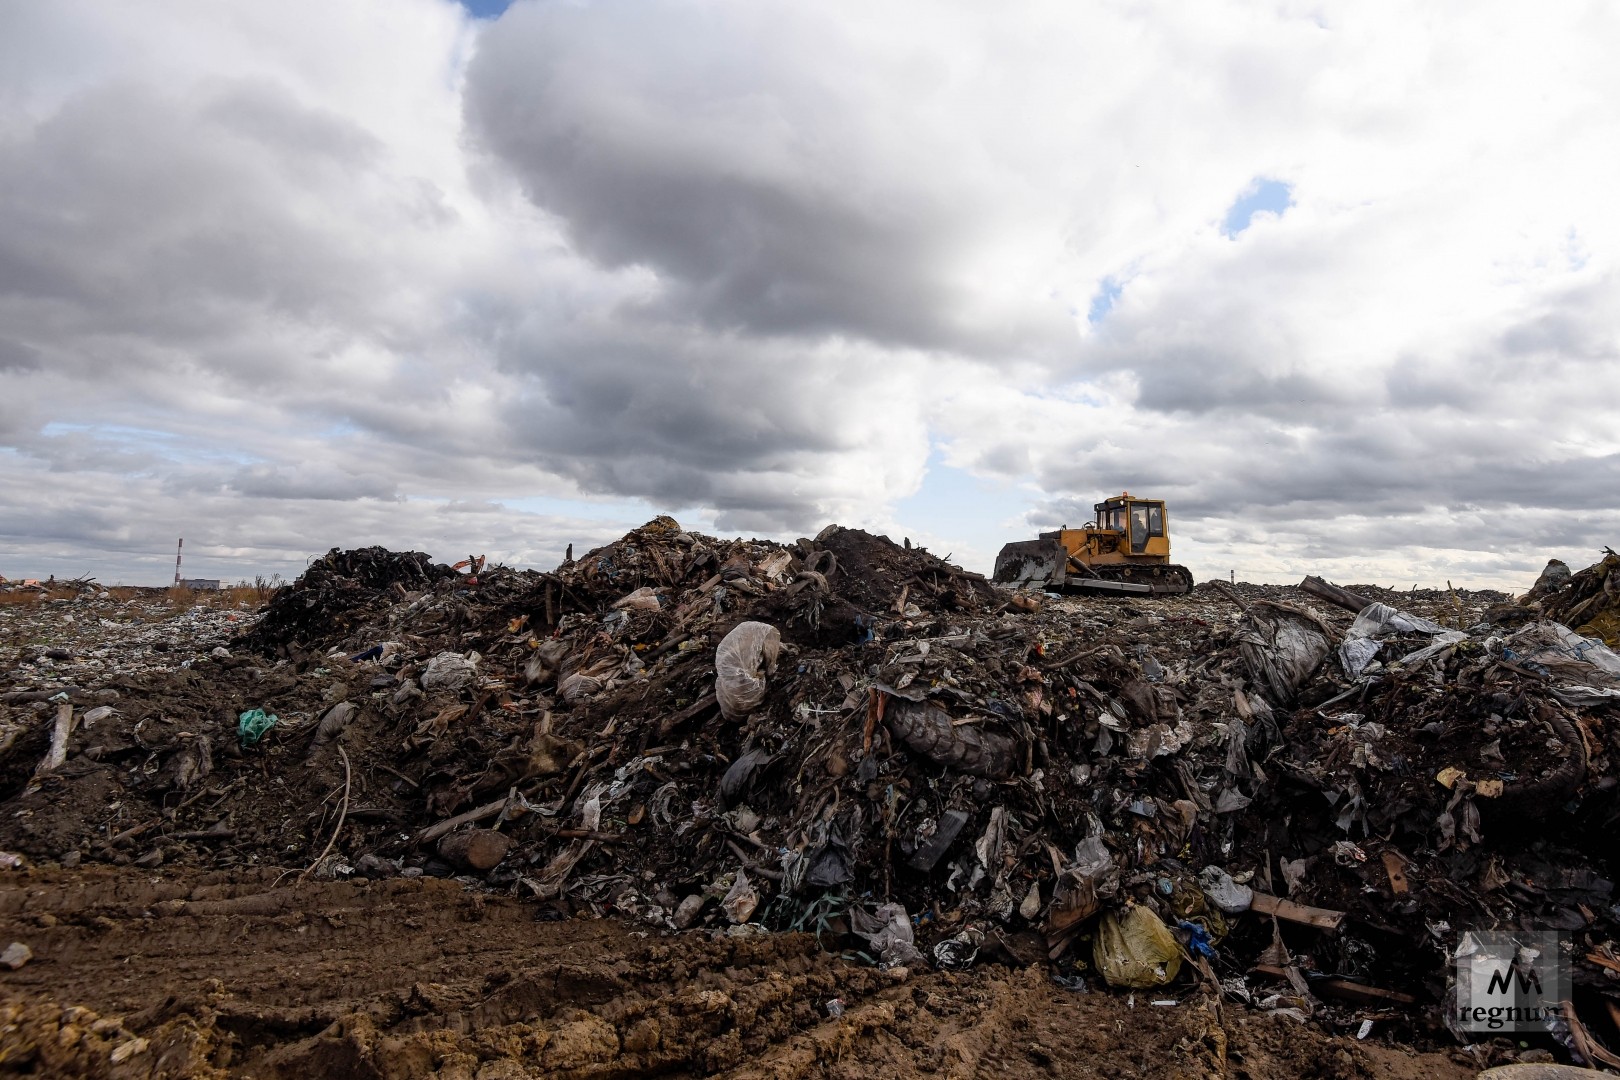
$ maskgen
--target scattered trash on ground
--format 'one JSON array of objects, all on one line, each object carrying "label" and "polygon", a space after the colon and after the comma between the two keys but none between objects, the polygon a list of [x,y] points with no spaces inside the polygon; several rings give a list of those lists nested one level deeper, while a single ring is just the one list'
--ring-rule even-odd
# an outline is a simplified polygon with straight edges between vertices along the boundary
[{"label": "scattered trash on ground", "polygon": [[[1514,925],[1569,933],[1581,1035],[1620,1048],[1620,973],[1613,874],[1620,657],[1610,652],[1620,558],[1542,582],[1518,604],[1502,593],[1203,583],[1184,596],[1038,596],[1002,588],[911,545],[836,526],[791,545],[700,536],[662,517],[547,574],[370,549],[326,554],[228,640],[197,633],[160,665],[107,659],[93,671],[49,658],[1,622],[0,847],[32,862],[194,867],[241,873],[276,866],[321,882],[446,877],[522,899],[550,917],[615,915],[633,925],[742,939],[764,931],[812,934],[821,947],[888,972],[1004,966],[1044,973],[1059,988],[1120,988],[1156,1005],[1201,994],[1366,1036],[1446,1040],[1447,965],[1464,929]],[[841,994],[811,1004],[833,1020]]]}]

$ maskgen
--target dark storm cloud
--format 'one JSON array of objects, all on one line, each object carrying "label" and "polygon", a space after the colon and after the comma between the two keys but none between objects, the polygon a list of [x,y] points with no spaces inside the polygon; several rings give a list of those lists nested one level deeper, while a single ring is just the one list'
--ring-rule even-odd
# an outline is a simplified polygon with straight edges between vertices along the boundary
[{"label": "dark storm cloud", "polygon": [[[872,373],[873,352],[848,346],[807,346],[789,339],[710,334],[695,326],[662,322],[631,309],[610,324],[566,329],[545,325],[521,329],[503,346],[502,365],[520,379],[498,412],[512,442],[507,451],[535,459],[589,491],[646,498],[661,506],[704,506],[760,529],[790,530],[811,528],[829,496],[836,498],[840,475],[858,490],[864,478],[849,475],[849,459],[869,452],[874,418],[885,412],[884,380],[901,377],[916,362],[890,357],[887,374]],[[812,481],[819,461],[826,476]]]},{"label": "dark storm cloud", "polygon": [[[767,20],[680,3],[587,5],[526,5],[512,9],[482,43],[468,75],[467,113],[470,130],[483,146],[514,169],[535,204],[559,217],[578,250],[605,266],[650,266],[668,291],[659,302],[666,315],[699,316],[712,328],[772,335],[853,336],[887,344],[979,350],[1048,350],[1071,333],[1058,308],[1020,311],[1013,327],[976,325],[963,315],[975,299],[960,272],[974,241],[980,199],[967,189],[952,193],[947,161],[930,178],[912,171],[930,164],[903,158],[919,148],[896,148],[893,162],[861,115],[868,107],[843,82],[869,62],[839,32],[779,5]],[[828,52],[811,55],[792,41],[799,23]]]},{"label": "dark storm cloud", "polygon": [[558,335],[551,349],[507,356],[509,367],[535,378],[534,392],[506,406],[510,421],[538,446],[562,447],[587,458],[633,454],[675,455],[694,468],[719,472],[773,453],[816,452],[838,448],[839,424],[815,389],[819,359],[781,341],[732,339],[693,334],[681,328],[647,326],[639,334],[603,329],[589,336]]},{"label": "dark storm cloud", "polygon": [[[0,142],[0,310],[10,309],[13,323],[60,342],[70,334],[133,340],[119,359],[160,362],[165,346],[233,336],[244,319],[263,314],[358,329],[373,315],[371,260],[346,228],[328,229],[330,195],[364,180],[377,155],[376,141],[337,117],[299,105],[286,92],[262,83],[216,80],[188,94],[169,94],[138,84],[104,86],[76,95],[24,137]],[[58,363],[95,367],[97,350],[72,349],[59,352]]]},{"label": "dark storm cloud", "polygon": [[[1092,502],[1126,487],[1141,495],[1169,500],[1182,522],[1233,517],[1318,536],[1319,541],[1344,546],[1349,538],[1337,523],[1364,516],[1389,524],[1437,515],[1480,514],[1484,531],[1493,532],[1505,512],[1536,511],[1559,516],[1565,526],[1590,537],[1595,515],[1615,510],[1613,492],[1620,489],[1620,454],[1573,454],[1536,439],[1530,425],[1457,432],[1470,423],[1456,416],[1446,423],[1415,413],[1373,415],[1342,431],[1285,432],[1252,422],[1248,432],[1210,430],[1202,446],[1184,431],[1174,446],[1160,446],[1156,460],[1131,461],[1130,451],[1075,452],[1075,460],[1044,471],[1041,483],[1049,490],[1094,491],[1096,495],[1048,500],[1031,511],[1031,522],[1089,520]],[[1481,533],[1445,536],[1446,543],[1477,542]]]},{"label": "dark storm cloud", "polygon": [[22,342],[0,337],[0,372],[24,372],[38,369],[42,362],[39,350]]}]

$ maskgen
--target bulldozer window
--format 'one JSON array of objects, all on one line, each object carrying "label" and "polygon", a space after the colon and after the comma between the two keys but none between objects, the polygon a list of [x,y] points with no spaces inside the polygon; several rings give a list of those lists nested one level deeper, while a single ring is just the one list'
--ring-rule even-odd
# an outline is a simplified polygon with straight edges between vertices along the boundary
[{"label": "bulldozer window", "polygon": [[1130,522],[1131,548],[1133,553],[1141,553],[1145,549],[1150,533],[1148,514],[1149,509],[1145,504],[1137,503],[1132,503],[1130,507]]},{"label": "bulldozer window", "polygon": [[1164,519],[1162,506],[1156,505],[1150,505],[1148,509],[1148,527],[1149,535],[1157,537],[1164,535]]}]

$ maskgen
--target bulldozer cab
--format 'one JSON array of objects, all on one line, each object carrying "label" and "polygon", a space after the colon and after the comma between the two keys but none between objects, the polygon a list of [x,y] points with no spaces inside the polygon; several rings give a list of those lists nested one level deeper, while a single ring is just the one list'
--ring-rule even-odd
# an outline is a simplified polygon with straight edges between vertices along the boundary
[{"label": "bulldozer cab", "polygon": [[1120,550],[1136,556],[1157,556],[1168,559],[1169,547],[1165,509],[1163,501],[1138,499],[1125,494],[1110,498],[1094,506],[1097,529],[1120,533]]}]

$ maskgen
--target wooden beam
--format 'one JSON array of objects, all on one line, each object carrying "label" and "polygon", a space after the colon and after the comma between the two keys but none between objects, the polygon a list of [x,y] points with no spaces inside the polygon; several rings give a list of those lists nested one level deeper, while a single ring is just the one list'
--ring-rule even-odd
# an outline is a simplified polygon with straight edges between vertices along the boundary
[{"label": "wooden beam", "polygon": [[[1333,977],[1309,980],[1309,989],[1312,994],[1323,997],[1331,997],[1357,1004],[1373,1006],[1394,1004],[1399,1005],[1414,1005],[1417,999],[1411,995],[1355,982],[1347,979]],[[1251,972],[1264,975],[1282,981],[1288,981],[1288,970],[1276,964],[1258,964],[1251,967]]]},{"label": "wooden beam", "polygon": [[711,692],[680,711],[665,717],[658,726],[658,735],[661,739],[667,736],[678,727],[717,704],[717,696]]},{"label": "wooden beam", "polygon": [[1267,894],[1256,892],[1253,897],[1251,910],[1287,921],[1313,926],[1322,929],[1337,929],[1345,916],[1345,912],[1299,904],[1292,901]]},{"label": "wooden beam", "polygon": [[1372,1006],[1387,1004],[1411,1005],[1416,1003],[1416,998],[1411,995],[1355,982],[1351,980],[1336,977],[1311,981],[1310,989],[1319,996],[1336,998],[1356,1004]]},{"label": "wooden beam", "polygon": [[1346,609],[1354,613],[1358,613],[1374,602],[1315,576],[1306,576],[1300,584],[1302,590],[1320,599]]},{"label": "wooden beam", "polygon": [[415,845],[420,846],[427,844],[451,832],[462,825],[481,821],[499,814],[509,801],[509,796],[504,796],[489,803],[440,822],[421,831],[413,841]]}]

